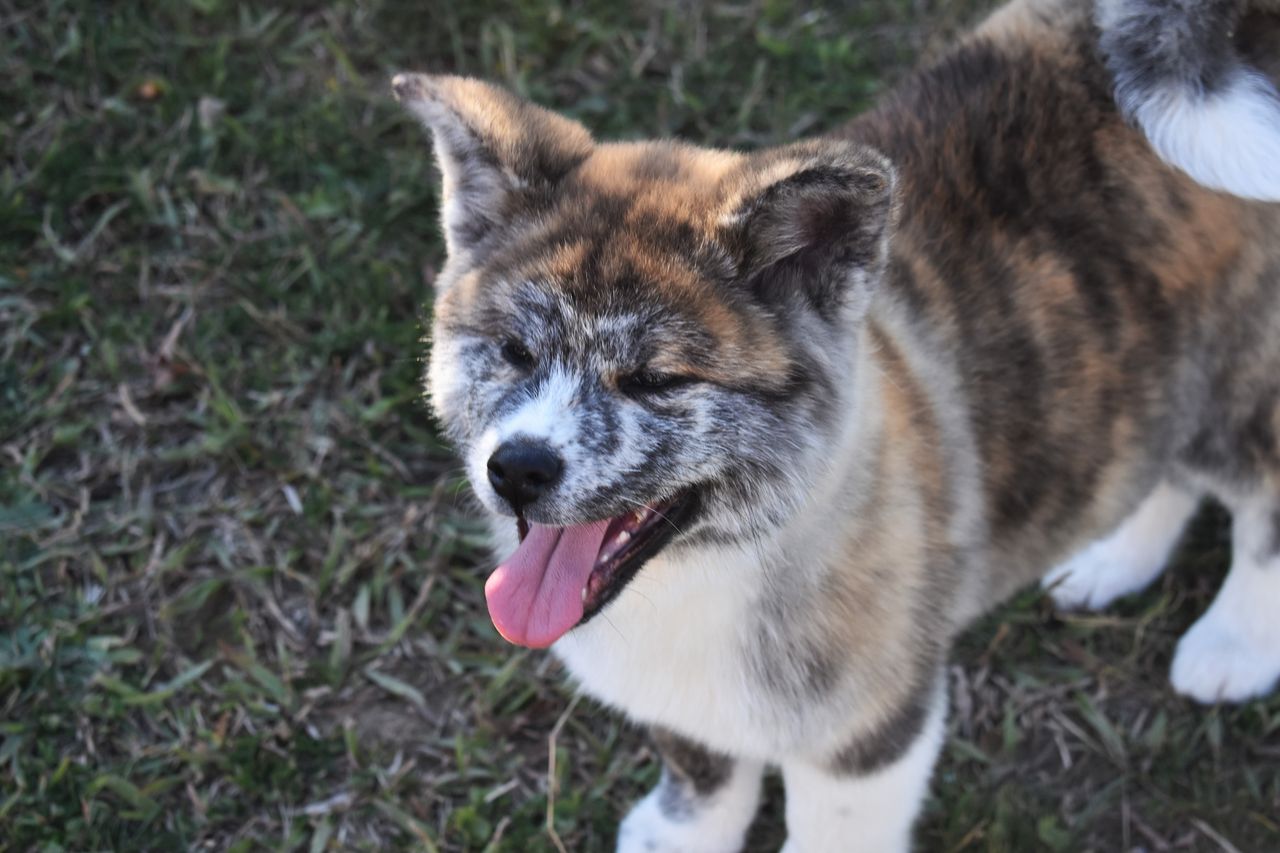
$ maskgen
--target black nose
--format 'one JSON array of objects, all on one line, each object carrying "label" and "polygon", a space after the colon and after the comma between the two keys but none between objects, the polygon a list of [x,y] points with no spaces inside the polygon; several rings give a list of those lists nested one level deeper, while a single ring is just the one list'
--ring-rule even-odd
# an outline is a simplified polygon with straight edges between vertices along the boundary
[{"label": "black nose", "polygon": [[494,490],[517,510],[526,505],[535,501],[553,486],[559,478],[563,468],[562,460],[545,445],[526,440],[504,442],[493,454],[488,461],[488,478]]}]

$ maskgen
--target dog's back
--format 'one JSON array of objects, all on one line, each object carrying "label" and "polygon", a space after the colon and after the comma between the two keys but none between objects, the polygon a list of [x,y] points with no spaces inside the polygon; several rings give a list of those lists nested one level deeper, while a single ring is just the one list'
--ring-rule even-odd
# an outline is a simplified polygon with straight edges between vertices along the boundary
[{"label": "dog's back", "polygon": [[[889,283],[924,340],[944,352],[965,402],[982,461],[991,596],[999,599],[1080,539],[1105,533],[1120,510],[1147,493],[1169,463],[1220,479],[1238,478],[1240,465],[1208,449],[1222,444],[1251,455],[1278,434],[1274,425],[1260,431],[1256,411],[1280,406],[1275,377],[1280,364],[1280,208],[1212,191],[1160,159],[1114,104],[1112,76],[1097,45],[1089,3],[1026,0],[1001,10],[950,56],[913,78],[885,103],[841,131],[886,153],[900,168],[901,210]],[[1253,43],[1280,37],[1280,19],[1258,18]]]}]

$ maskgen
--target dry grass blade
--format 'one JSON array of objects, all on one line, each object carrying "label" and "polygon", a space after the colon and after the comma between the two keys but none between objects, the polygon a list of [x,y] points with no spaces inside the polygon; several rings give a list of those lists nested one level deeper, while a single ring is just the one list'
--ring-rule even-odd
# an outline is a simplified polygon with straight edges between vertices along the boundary
[{"label": "dry grass blade", "polygon": [[574,696],[556,722],[548,738],[547,793],[545,828],[554,845],[562,853],[569,853],[554,825],[556,797],[558,792],[557,757],[557,746],[561,731],[581,699],[581,694]]},{"label": "dry grass blade", "polygon": [[1239,849],[1215,829],[1199,818],[1193,818],[1191,822],[1198,830],[1214,842],[1226,853],[1242,853]]}]

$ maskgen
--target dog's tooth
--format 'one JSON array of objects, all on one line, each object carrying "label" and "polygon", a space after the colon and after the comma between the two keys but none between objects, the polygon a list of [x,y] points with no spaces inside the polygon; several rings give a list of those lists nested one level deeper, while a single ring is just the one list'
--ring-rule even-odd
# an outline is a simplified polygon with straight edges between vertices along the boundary
[{"label": "dog's tooth", "polygon": [[588,595],[588,587],[584,585],[581,591],[581,599],[584,604],[586,603]]},{"label": "dog's tooth", "polygon": [[615,536],[615,541],[619,546],[624,545],[631,539],[631,533],[626,530],[622,530]]}]

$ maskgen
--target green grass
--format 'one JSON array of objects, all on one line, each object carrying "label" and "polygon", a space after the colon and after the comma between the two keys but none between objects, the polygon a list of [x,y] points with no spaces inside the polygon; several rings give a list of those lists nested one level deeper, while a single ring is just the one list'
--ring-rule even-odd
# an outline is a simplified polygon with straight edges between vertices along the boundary
[{"label": "green grass", "polygon": [[[603,137],[677,135],[704,143],[753,147],[828,127],[858,109],[983,2],[878,0],[830,10],[781,2],[625,4],[580,0],[250,5],[223,1],[0,3],[0,541],[0,850],[344,849],[547,850],[548,748],[556,755],[554,827],[569,850],[607,849],[617,817],[657,776],[643,737],[588,702],[574,704],[550,658],[505,647],[484,615],[481,532],[469,512],[457,464],[437,439],[419,393],[422,325],[439,256],[434,175],[424,134],[389,102],[386,82],[394,69],[455,70],[495,79],[584,121]],[[1163,679],[1174,639],[1208,602],[1227,559],[1222,518],[1202,518],[1178,569],[1148,594],[1099,616],[1057,617],[1031,593],[969,632],[955,656],[953,730],[920,834],[925,850],[1225,849],[1216,835],[1243,851],[1280,849],[1280,700],[1204,711],[1172,696]],[[753,849],[776,847],[783,833],[778,787],[752,838]]]}]

